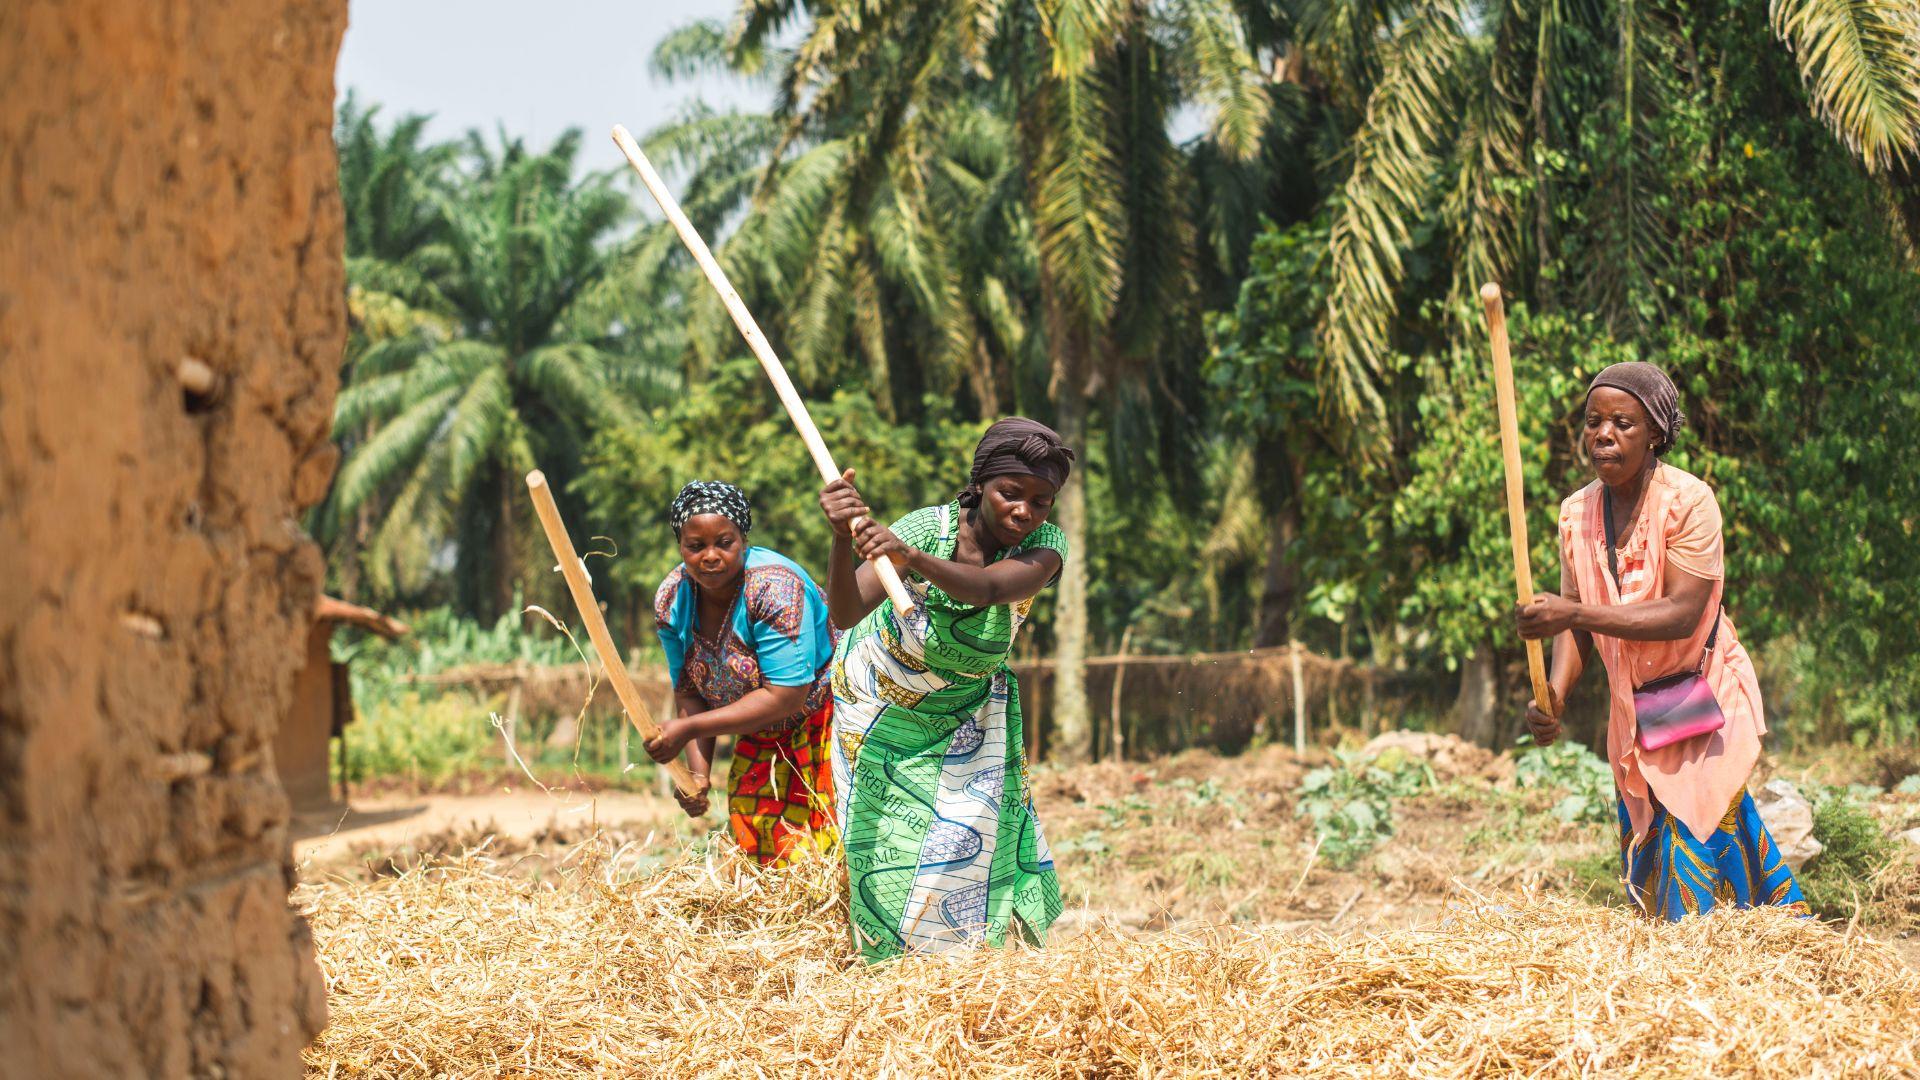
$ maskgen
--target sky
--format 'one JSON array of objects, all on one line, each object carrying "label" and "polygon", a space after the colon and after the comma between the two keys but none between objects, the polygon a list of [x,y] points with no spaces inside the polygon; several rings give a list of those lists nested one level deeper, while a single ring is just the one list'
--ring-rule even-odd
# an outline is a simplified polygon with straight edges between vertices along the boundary
[{"label": "sky", "polygon": [[337,66],[336,92],[357,91],[362,101],[381,104],[385,119],[412,112],[433,114],[430,136],[450,140],[477,126],[491,137],[497,125],[541,148],[570,126],[586,131],[581,167],[592,170],[627,167],[607,133],[620,122],[639,135],[672,118],[689,102],[702,98],[715,107],[762,108],[770,101],[770,93],[718,75],[669,85],[651,76],[647,62],[656,43],[670,30],[699,18],[729,19],[735,0],[456,0],[350,0],[350,19]]}]

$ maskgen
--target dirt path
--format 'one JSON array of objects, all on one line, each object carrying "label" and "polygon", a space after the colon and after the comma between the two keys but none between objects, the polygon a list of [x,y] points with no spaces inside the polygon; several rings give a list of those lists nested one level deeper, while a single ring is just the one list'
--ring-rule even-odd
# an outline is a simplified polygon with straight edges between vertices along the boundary
[{"label": "dirt path", "polygon": [[295,861],[303,873],[354,861],[366,850],[401,850],[437,834],[489,833],[526,840],[551,832],[587,833],[596,825],[632,831],[658,829],[665,832],[686,820],[675,804],[653,795],[624,792],[588,793],[513,789],[482,795],[399,795],[356,799],[345,812],[300,815],[293,823]]}]

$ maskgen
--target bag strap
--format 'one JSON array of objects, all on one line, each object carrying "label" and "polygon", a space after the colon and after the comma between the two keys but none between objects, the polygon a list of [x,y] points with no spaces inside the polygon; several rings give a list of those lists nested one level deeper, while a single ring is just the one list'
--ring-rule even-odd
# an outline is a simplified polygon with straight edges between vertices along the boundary
[{"label": "bag strap", "polygon": [[[1609,571],[1613,577],[1618,590],[1621,586],[1616,556],[1617,533],[1610,494],[1603,485],[1599,493],[1603,504],[1603,521]],[[1717,609],[1713,625],[1695,672],[1703,675],[1705,665],[1715,645],[1724,610],[1724,577],[1722,602]]]}]

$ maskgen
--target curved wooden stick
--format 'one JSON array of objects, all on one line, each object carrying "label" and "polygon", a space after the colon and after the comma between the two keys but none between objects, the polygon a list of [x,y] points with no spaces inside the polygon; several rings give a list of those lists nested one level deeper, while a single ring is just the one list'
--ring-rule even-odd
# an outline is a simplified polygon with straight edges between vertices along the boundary
[{"label": "curved wooden stick", "polygon": [[[636,171],[712,285],[771,382],[826,483],[842,476],[784,367],[707,246],[678,205],[629,132],[622,125],[615,125],[611,136]],[[871,562],[897,612],[904,616],[912,610],[912,599],[891,560],[879,557]]]},{"label": "curved wooden stick", "polygon": [[[565,529],[544,474],[536,469],[527,475],[526,480],[537,513],[573,599],[591,640],[626,715],[643,740],[651,740],[661,731],[637,693],[623,660],[613,642],[580,560]],[[698,789],[685,765],[677,759],[663,766],[683,794],[694,795]]]},{"label": "curved wooden stick", "polygon": [[[1531,577],[1523,479],[1517,425],[1517,407],[1502,293],[1497,283],[1486,283],[1480,291],[1490,331],[1495,385],[1505,477],[1505,488],[1518,601],[1521,606],[1533,603],[1534,595]],[[1525,644],[1530,678],[1535,702],[1543,711],[1557,714],[1556,703],[1552,700],[1545,667],[1542,645],[1539,640],[1527,640]]]}]

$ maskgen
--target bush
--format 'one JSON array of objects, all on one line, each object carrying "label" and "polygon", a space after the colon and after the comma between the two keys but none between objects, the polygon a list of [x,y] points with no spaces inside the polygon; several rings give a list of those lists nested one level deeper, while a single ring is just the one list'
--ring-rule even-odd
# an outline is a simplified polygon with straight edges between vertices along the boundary
[{"label": "bush", "polygon": [[489,719],[500,703],[465,694],[447,694],[428,697],[409,691],[394,696],[357,703],[358,721],[346,730],[346,780],[353,784],[373,777],[408,776],[421,784],[432,785],[460,775],[500,765],[493,752],[498,736]]}]

